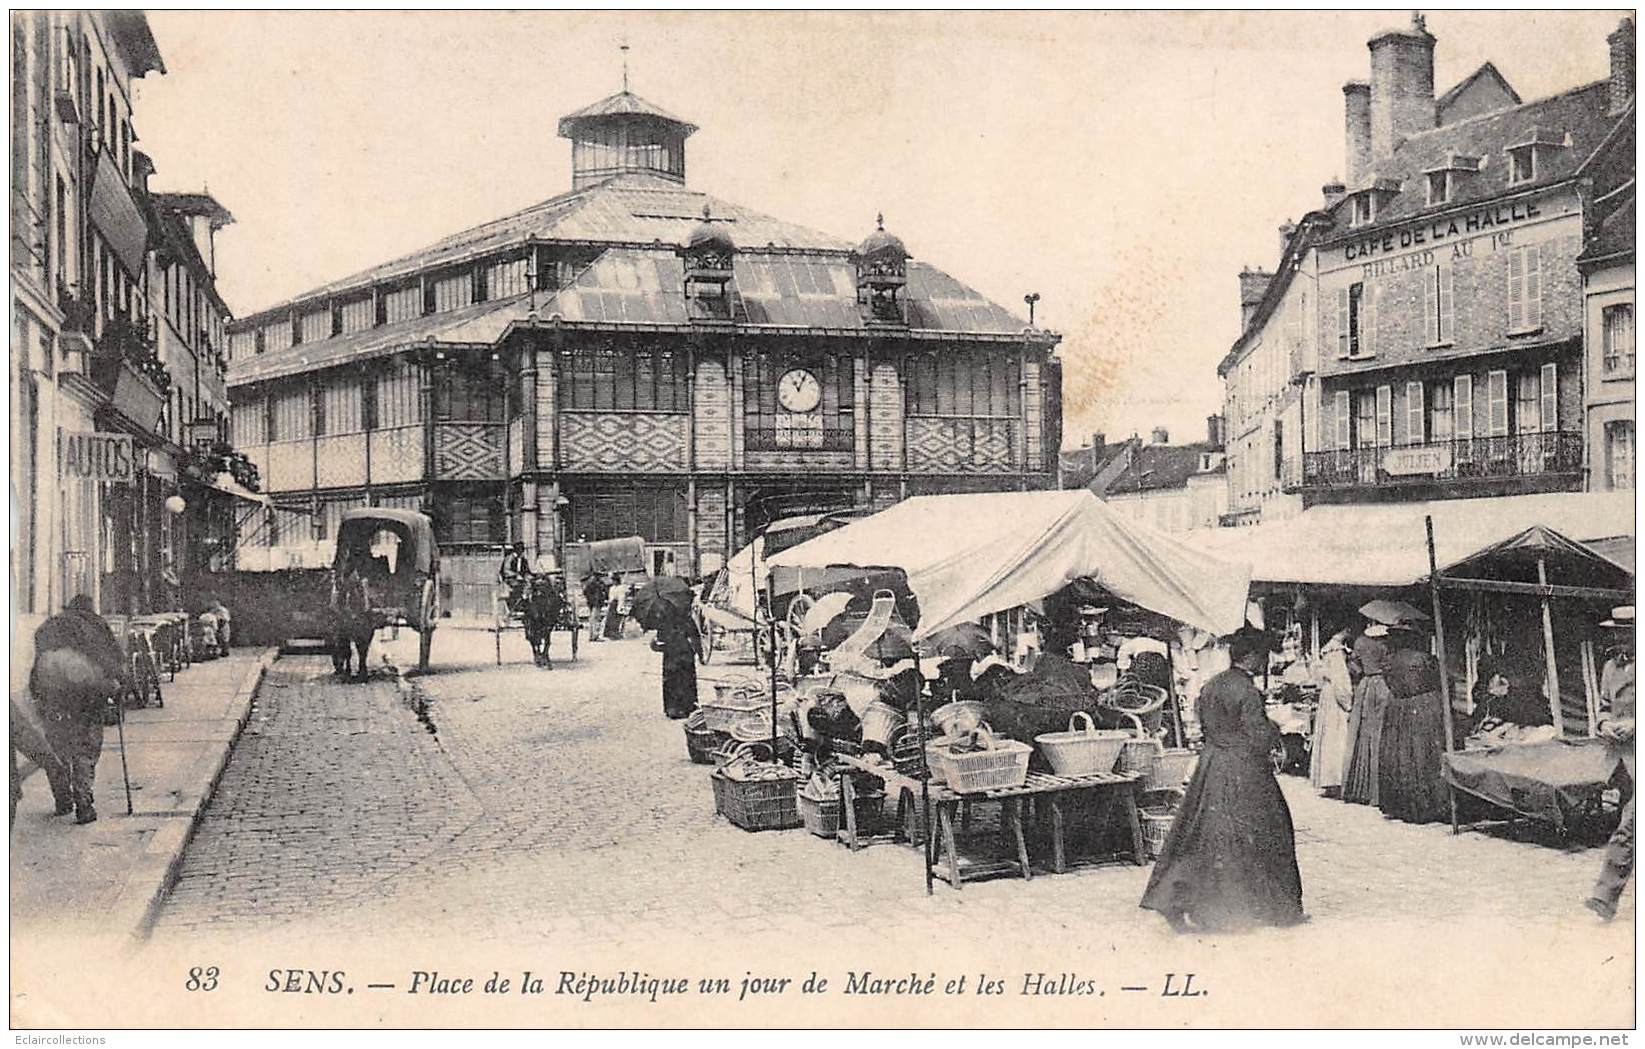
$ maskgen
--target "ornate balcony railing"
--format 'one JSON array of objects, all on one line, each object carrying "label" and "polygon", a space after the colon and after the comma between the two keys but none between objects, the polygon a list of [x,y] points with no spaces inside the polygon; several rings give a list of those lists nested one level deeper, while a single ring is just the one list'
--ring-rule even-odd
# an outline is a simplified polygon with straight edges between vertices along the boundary
[{"label": "ornate balcony railing", "polygon": [[1314,489],[1409,483],[1439,480],[1465,481],[1581,474],[1583,457],[1583,436],[1580,432],[1550,431],[1385,447],[1372,447],[1305,453],[1303,485]]}]

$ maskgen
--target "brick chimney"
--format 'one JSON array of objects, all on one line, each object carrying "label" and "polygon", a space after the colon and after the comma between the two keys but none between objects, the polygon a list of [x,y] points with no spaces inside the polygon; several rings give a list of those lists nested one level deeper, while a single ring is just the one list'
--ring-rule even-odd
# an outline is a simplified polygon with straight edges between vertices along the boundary
[{"label": "brick chimney", "polygon": [[1105,432],[1092,433],[1091,442],[1091,461],[1093,472],[1099,469],[1106,450],[1106,443]]},{"label": "brick chimney", "polygon": [[1369,159],[1372,166],[1390,155],[1400,140],[1436,126],[1433,58],[1435,38],[1427,32],[1422,15],[1414,14],[1410,28],[1390,30],[1373,37],[1368,43],[1371,59],[1370,122],[1371,134]]},{"label": "brick chimney", "polygon": [[1157,426],[1152,429],[1151,434],[1150,443],[1157,445],[1169,445],[1169,432],[1167,428],[1163,426]]},{"label": "brick chimney", "polygon": [[1365,81],[1349,81],[1343,85],[1345,113],[1345,167],[1347,188],[1358,187],[1370,169],[1371,151],[1371,85]]},{"label": "brick chimney", "polygon": [[1329,211],[1346,197],[1346,186],[1339,180],[1334,179],[1322,186],[1323,210]]},{"label": "brick chimney", "polygon": [[1612,115],[1622,112],[1635,93],[1636,56],[1635,26],[1631,18],[1624,18],[1614,32],[1607,37],[1610,48],[1609,110]]},{"label": "brick chimney", "polygon": [[1222,414],[1218,413],[1207,416],[1207,441],[1213,449],[1220,449],[1224,446],[1223,419]]},{"label": "brick chimney", "polygon": [[1272,273],[1244,268],[1239,275],[1241,316],[1241,331],[1246,328],[1269,283],[1273,277]]}]

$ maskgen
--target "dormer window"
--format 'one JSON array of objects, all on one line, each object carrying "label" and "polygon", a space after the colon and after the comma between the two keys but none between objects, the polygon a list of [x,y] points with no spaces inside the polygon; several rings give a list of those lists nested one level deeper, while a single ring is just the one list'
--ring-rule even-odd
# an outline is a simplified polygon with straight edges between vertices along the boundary
[{"label": "dormer window", "polygon": [[1509,185],[1532,182],[1536,177],[1536,151],[1534,145],[1526,145],[1508,150],[1509,164]]},{"label": "dormer window", "polygon": [[1375,193],[1369,191],[1364,191],[1353,195],[1351,203],[1350,227],[1358,227],[1368,225],[1374,221],[1376,209]]},{"label": "dormer window", "polygon": [[1444,204],[1450,201],[1452,194],[1452,173],[1448,171],[1435,171],[1428,174],[1427,191],[1427,205],[1432,206]]}]

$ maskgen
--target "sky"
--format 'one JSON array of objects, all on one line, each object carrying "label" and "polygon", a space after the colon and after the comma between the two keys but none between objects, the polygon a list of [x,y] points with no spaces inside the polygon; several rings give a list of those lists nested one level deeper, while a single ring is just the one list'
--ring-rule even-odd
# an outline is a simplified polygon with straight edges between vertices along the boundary
[{"label": "sky", "polygon": [[[1368,39],[1379,29],[1409,24],[1410,12],[1131,13],[621,13],[151,12],[150,21],[169,73],[138,82],[138,145],[156,161],[155,190],[208,189],[238,220],[217,236],[218,286],[233,311],[242,315],[570,189],[570,143],[556,136],[556,118],[618,90],[626,41],[632,91],[699,126],[687,145],[687,185],[854,242],[869,233],[879,212],[912,253],[1020,314],[1026,292],[1040,293],[1035,322],[1064,334],[1065,446],[1167,426],[1175,443],[1201,438],[1222,397],[1215,367],[1239,333],[1238,270],[1276,265],[1280,224],[1320,205],[1320,186],[1343,173],[1342,82],[1369,77]],[[1490,59],[1527,101],[1606,77],[1615,12],[1433,12],[1438,93]]]}]

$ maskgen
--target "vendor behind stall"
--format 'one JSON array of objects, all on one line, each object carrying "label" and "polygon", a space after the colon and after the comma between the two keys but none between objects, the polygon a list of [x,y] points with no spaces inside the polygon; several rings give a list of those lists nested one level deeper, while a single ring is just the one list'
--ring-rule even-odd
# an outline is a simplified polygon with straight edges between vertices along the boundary
[{"label": "vendor behind stall", "polygon": [[1531,683],[1537,678],[1537,672],[1527,669],[1522,663],[1507,656],[1482,658],[1473,695],[1475,708],[1467,726],[1467,735],[1492,730],[1503,724],[1531,727],[1552,725],[1552,713],[1546,700]]}]

